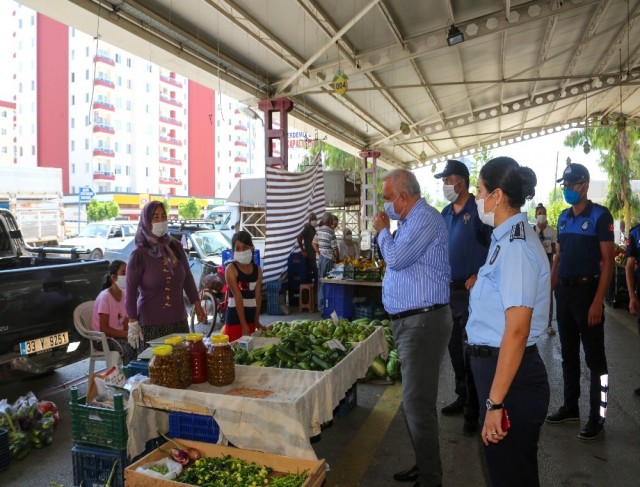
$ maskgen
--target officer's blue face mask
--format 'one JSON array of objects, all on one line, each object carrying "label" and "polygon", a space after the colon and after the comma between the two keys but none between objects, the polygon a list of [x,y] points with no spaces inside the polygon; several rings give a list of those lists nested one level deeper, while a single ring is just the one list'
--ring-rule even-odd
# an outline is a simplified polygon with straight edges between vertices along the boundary
[{"label": "officer's blue face mask", "polygon": [[391,202],[385,202],[384,205],[384,210],[390,220],[398,220],[400,219],[400,215],[395,211],[394,206],[395,202],[401,194],[398,194],[395,199]]},{"label": "officer's blue face mask", "polygon": [[565,200],[568,204],[573,205],[577,204],[580,200],[580,196],[579,191],[583,188],[584,182],[580,187],[578,191],[574,190],[573,186],[569,187],[565,187],[563,190],[563,195]]}]

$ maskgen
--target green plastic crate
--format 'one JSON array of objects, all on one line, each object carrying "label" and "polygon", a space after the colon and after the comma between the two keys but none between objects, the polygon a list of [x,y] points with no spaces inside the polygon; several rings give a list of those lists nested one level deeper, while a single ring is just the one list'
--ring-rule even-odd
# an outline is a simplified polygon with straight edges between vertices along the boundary
[{"label": "green plastic crate", "polygon": [[93,445],[119,450],[124,450],[127,446],[128,434],[126,421],[127,417],[127,408],[124,404],[122,394],[114,395],[114,409],[91,406],[86,404],[86,397],[78,397],[78,390],[74,386],[71,390],[71,400],[70,404],[72,425],[72,439],[74,443]]}]

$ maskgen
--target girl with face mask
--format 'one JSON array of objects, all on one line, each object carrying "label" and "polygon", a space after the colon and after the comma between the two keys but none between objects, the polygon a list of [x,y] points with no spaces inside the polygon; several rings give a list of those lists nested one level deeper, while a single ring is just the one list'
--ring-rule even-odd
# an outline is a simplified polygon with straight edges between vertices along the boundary
[{"label": "girl with face mask", "polygon": [[110,350],[121,353],[123,365],[136,358],[137,353],[128,343],[128,321],[126,316],[124,295],[126,282],[126,263],[120,260],[114,260],[109,267],[109,271],[104,280],[102,292],[97,296],[94,305],[92,319],[92,329],[105,333],[108,340]]},{"label": "girl with face mask", "polygon": [[[533,227],[537,234],[549,260],[550,268],[553,263],[553,257],[556,252],[557,235],[555,229],[548,225],[546,208],[541,202],[536,208],[536,219],[537,223]],[[553,293],[550,299],[550,306],[547,333],[550,337],[557,333],[556,332],[553,326]]]},{"label": "girl with face mask", "polygon": [[262,272],[260,267],[253,262],[254,247],[251,236],[247,231],[240,231],[232,237],[233,255],[233,262],[226,267],[225,274],[226,281],[229,289],[227,309],[222,333],[229,336],[229,341],[234,341],[243,336],[247,336],[259,329],[264,329],[259,320],[261,304],[261,292]]},{"label": "girl with face mask", "polygon": [[199,322],[205,322],[207,317],[200,302],[197,289],[186,254],[180,242],[168,235],[167,213],[162,201],[149,201],[142,210],[138,227],[135,237],[136,247],[132,253],[127,265],[125,298],[127,315],[129,320],[129,344],[138,350],[145,342],[176,333],[189,333],[187,313],[183,296],[186,295],[188,300],[194,307]]}]

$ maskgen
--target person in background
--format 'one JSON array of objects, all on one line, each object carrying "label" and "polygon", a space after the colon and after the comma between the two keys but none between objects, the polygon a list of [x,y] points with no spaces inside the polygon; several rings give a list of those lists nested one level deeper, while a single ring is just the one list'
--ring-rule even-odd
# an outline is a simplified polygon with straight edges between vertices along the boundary
[{"label": "person in background", "polygon": [[[635,315],[639,314],[640,308],[638,302],[638,293],[637,289],[638,279],[638,260],[640,256],[640,225],[635,225],[629,232],[625,254],[627,259],[625,268],[626,280],[629,297],[629,309],[630,313]],[[640,397],[640,386],[634,390],[635,396]],[[638,319],[638,331],[640,334],[640,316]]]},{"label": "person in background", "polygon": [[141,344],[174,333],[188,333],[187,312],[183,298],[183,291],[194,308],[199,322],[205,322],[207,317],[201,305],[196,285],[190,269],[188,260],[180,242],[167,234],[168,228],[166,209],[161,201],[149,201],[142,210],[138,227],[135,237],[136,247],[131,254],[127,267],[125,300],[129,326],[128,339],[132,347],[138,349]]},{"label": "person in background", "polygon": [[[398,350],[401,363],[403,405],[407,424],[415,455],[416,464],[412,467],[394,474],[393,478],[398,481],[415,482],[414,487],[442,485],[442,467],[439,448],[438,417],[436,406],[441,363],[452,332],[452,316],[448,305],[451,275],[448,255],[448,238],[446,226],[442,216],[421,197],[420,186],[414,174],[408,170],[397,169],[385,174],[382,187],[385,211],[377,214],[374,220],[379,245],[387,264],[382,286],[383,305],[390,316],[393,336]],[[390,233],[390,219],[399,221],[395,238]]]},{"label": "person in background", "polygon": [[234,341],[243,336],[247,336],[259,329],[264,329],[259,320],[261,305],[261,293],[262,269],[255,263],[253,258],[254,248],[251,235],[245,231],[240,231],[232,237],[233,257],[233,262],[225,268],[225,277],[229,290],[229,296],[225,319],[225,324],[221,332],[229,336],[229,341]]},{"label": "person in background", "polygon": [[548,409],[550,390],[546,369],[537,349],[536,342],[545,329],[550,295],[550,270],[545,253],[521,208],[527,200],[535,196],[536,176],[530,168],[522,167],[510,157],[497,157],[488,162],[480,169],[476,200],[480,221],[494,228],[486,263],[479,269],[477,281],[471,291],[469,320],[467,324],[468,342],[465,349],[469,355],[479,401],[487,406],[481,420],[483,424],[481,435],[492,487],[539,486],[537,451],[540,431]]},{"label": "person in background", "polygon": [[590,410],[587,422],[578,434],[578,438],[584,441],[593,441],[603,434],[606,406],[601,416],[601,387],[608,387],[608,369],[605,351],[604,328],[604,301],[614,270],[614,237],[612,216],[607,208],[592,202],[587,197],[590,178],[587,168],[580,164],[572,163],[565,168],[562,177],[556,182],[561,182],[565,201],[572,206],[564,210],[558,219],[558,252],[553,262],[552,279],[557,305],[557,319],[561,348],[564,389],[564,402],[557,411],[546,418],[547,423],[556,424],[580,421],[578,402],[580,394],[580,341],[583,346],[586,364],[590,371]]},{"label": "person in background", "polygon": [[360,249],[358,244],[352,240],[352,231],[350,228],[346,228],[343,235],[343,240],[339,243],[338,247],[339,251],[339,260],[343,260],[346,258],[358,259],[360,256]]},{"label": "person in background", "polygon": [[[334,263],[339,261],[338,247],[334,229],[337,227],[337,220],[332,213],[325,213],[321,219],[320,224],[313,241],[313,245],[316,251],[319,255],[318,276],[318,280],[327,276],[333,267]],[[317,290],[318,306],[322,310],[323,296],[322,285],[319,281]]]},{"label": "person in background", "polygon": [[92,318],[92,330],[103,332],[107,337],[110,350],[121,353],[123,365],[126,365],[137,357],[137,351],[128,344],[128,322],[125,307],[124,295],[126,284],[126,262],[119,260],[113,260],[110,265],[108,273],[105,277],[101,293],[97,296],[94,304]]},{"label": "person in background", "polygon": [[304,226],[302,231],[297,237],[297,243],[305,259],[308,281],[313,283],[317,289],[318,285],[317,276],[318,278],[318,267],[315,248],[312,244],[314,238],[316,234],[317,218],[315,213],[311,212],[308,217],[308,221]]},{"label": "person in background", "polygon": [[451,268],[452,279],[450,285],[450,305],[453,321],[453,328],[448,348],[455,377],[455,390],[457,397],[455,401],[441,409],[442,414],[449,415],[464,414],[463,435],[472,437],[478,428],[479,406],[473,378],[468,359],[464,354],[464,345],[466,341],[466,326],[469,314],[469,299],[470,291],[476,281],[478,269],[484,264],[491,239],[492,228],[482,223],[478,217],[477,206],[473,196],[469,191],[469,171],[465,164],[456,160],[449,160],[442,172],[433,177],[442,179],[444,196],[450,203],[442,211],[449,235],[449,261]]},{"label": "person in background", "polygon": [[[557,241],[556,232],[552,227],[548,225],[547,218],[547,211],[543,204],[540,202],[536,208],[536,219],[537,223],[533,227],[537,234],[544,248],[546,254],[549,260],[550,268],[553,264],[553,259],[556,252],[556,245]],[[547,332],[550,337],[556,334],[552,324],[553,320],[553,296],[551,296]]]}]

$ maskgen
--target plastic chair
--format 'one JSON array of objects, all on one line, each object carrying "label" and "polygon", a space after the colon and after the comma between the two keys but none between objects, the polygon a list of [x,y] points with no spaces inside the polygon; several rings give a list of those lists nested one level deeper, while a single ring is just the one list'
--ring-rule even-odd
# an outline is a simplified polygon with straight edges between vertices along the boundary
[{"label": "plastic chair", "polygon": [[[90,377],[93,375],[96,361],[105,361],[107,369],[115,365],[121,364],[121,357],[118,351],[109,351],[108,341],[105,332],[92,330],[92,315],[95,300],[83,302],[75,307],[73,315],[75,328],[82,337],[88,339],[90,343],[90,356],[89,371]],[[99,350],[96,346],[97,342],[101,344],[103,350]]]}]

